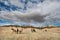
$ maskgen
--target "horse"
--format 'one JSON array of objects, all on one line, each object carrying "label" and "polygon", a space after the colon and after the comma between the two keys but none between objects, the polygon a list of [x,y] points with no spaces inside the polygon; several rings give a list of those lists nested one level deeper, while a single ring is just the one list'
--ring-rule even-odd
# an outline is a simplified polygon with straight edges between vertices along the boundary
[{"label": "horse", "polygon": [[16,29],[12,28],[11,30],[14,32],[16,32]]},{"label": "horse", "polygon": [[20,28],[19,31],[20,35],[22,33],[23,29],[24,28]]},{"label": "horse", "polygon": [[37,31],[33,28],[31,28],[32,33],[33,32],[35,32]]}]

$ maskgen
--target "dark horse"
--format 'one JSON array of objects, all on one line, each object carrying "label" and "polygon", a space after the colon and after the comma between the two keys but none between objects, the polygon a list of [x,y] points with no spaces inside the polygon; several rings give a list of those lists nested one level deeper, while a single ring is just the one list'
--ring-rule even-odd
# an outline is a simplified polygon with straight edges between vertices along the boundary
[{"label": "dark horse", "polygon": [[36,32],[36,31],[33,27],[31,30],[32,32]]},{"label": "dark horse", "polygon": [[17,29],[16,33],[17,31],[17,35],[19,31],[17,27]]}]

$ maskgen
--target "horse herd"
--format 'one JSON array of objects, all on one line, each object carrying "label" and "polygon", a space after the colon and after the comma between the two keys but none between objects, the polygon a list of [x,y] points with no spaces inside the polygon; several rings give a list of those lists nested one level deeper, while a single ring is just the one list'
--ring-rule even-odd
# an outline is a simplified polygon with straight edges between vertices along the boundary
[{"label": "horse herd", "polygon": [[[21,34],[23,32],[24,28],[19,28],[21,29],[15,28],[17,29],[11,28],[12,31],[18,34],[20,33]],[[31,28],[31,32],[36,32],[35,28]]]},{"label": "horse herd", "polygon": [[[24,28],[18,28],[14,29],[16,28],[11,28],[12,31],[18,34],[21,34],[23,32]],[[32,32],[36,32],[36,29],[35,28],[31,28],[30,31]],[[42,32],[47,32],[47,29],[46,29]]]}]

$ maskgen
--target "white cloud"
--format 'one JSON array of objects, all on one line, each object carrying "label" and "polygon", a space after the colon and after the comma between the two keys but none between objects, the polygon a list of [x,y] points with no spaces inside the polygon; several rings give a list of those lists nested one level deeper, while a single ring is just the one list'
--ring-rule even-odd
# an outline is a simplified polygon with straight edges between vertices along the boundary
[{"label": "white cloud", "polygon": [[18,0],[9,0],[9,2],[13,5],[23,8],[24,8],[24,4],[22,3]]},{"label": "white cloud", "polygon": [[[49,0],[45,0],[43,3],[39,3],[33,6],[37,6],[35,7],[32,6],[32,8],[28,8],[25,13],[23,13],[19,11],[15,11],[7,12],[8,11],[1,12],[0,16],[0,20],[1,19],[9,20],[15,23],[25,22],[26,23],[31,23],[32,24],[33,22],[33,25],[35,21],[37,25],[41,25],[42,26],[43,25],[47,25],[44,23],[50,24],[55,21],[56,21],[60,20],[60,2],[59,2],[56,0],[51,0],[53,1]],[[17,1],[13,0],[10,0],[11,4],[15,4],[14,5],[23,7],[23,3],[22,5],[19,1],[15,0]],[[33,4],[29,3],[30,5],[27,6],[31,7],[29,6]],[[39,23],[40,23],[41,24],[39,24]]]}]

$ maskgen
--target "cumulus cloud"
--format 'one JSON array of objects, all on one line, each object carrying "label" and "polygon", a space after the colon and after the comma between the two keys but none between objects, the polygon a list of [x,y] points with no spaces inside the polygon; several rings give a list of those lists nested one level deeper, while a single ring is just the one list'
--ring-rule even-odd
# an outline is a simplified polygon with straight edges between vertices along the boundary
[{"label": "cumulus cloud", "polygon": [[[24,23],[31,23],[32,24],[32,23],[36,23],[40,25],[46,25],[46,22],[47,24],[50,24],[56,21],[59,21],[60,20],[60,1],[59,0],[44,0],[44,2],[43,3],[33,4],[34,5],[34,7],[33,6],[31,6],[32,8],[30,8],[30,5],[32,5],[31,3],[28,2],[28,4],[31,4],[26,6],[28,6],[28,8],[25,13],[23,13],[19,11],[11,11],[12,12],[2,11],[0,15],[0,19],[8,20],[14,22],[14,23],[20,23],[20,22],[24,22]],[[15,2],[11,1],[11,3],[18,6],[20,5],[20,3],[18,3],[19,1],[17,2],[16,0]],[[20,6],[23,7],[23,6]],[[18,5],[17,4],[18,4]],[[21,5],[22,5],[22,4]]]},{"label": "cumulus cloud", "polygon": [[42,15],[39,13],[33,12],[35,13],[28,13],[30,14],[26,13],[24,14],[20,12],[16,12],[14,11],[10,13],[6,12],[7,13],[3,12],[0,14],[0,19],[4,19],[13,21],[16,22],[14,21],[21,22],[19,21],[28,22],[40,22],[38,23],[43,22],[46,20],[44,18],[48,15]]}]

